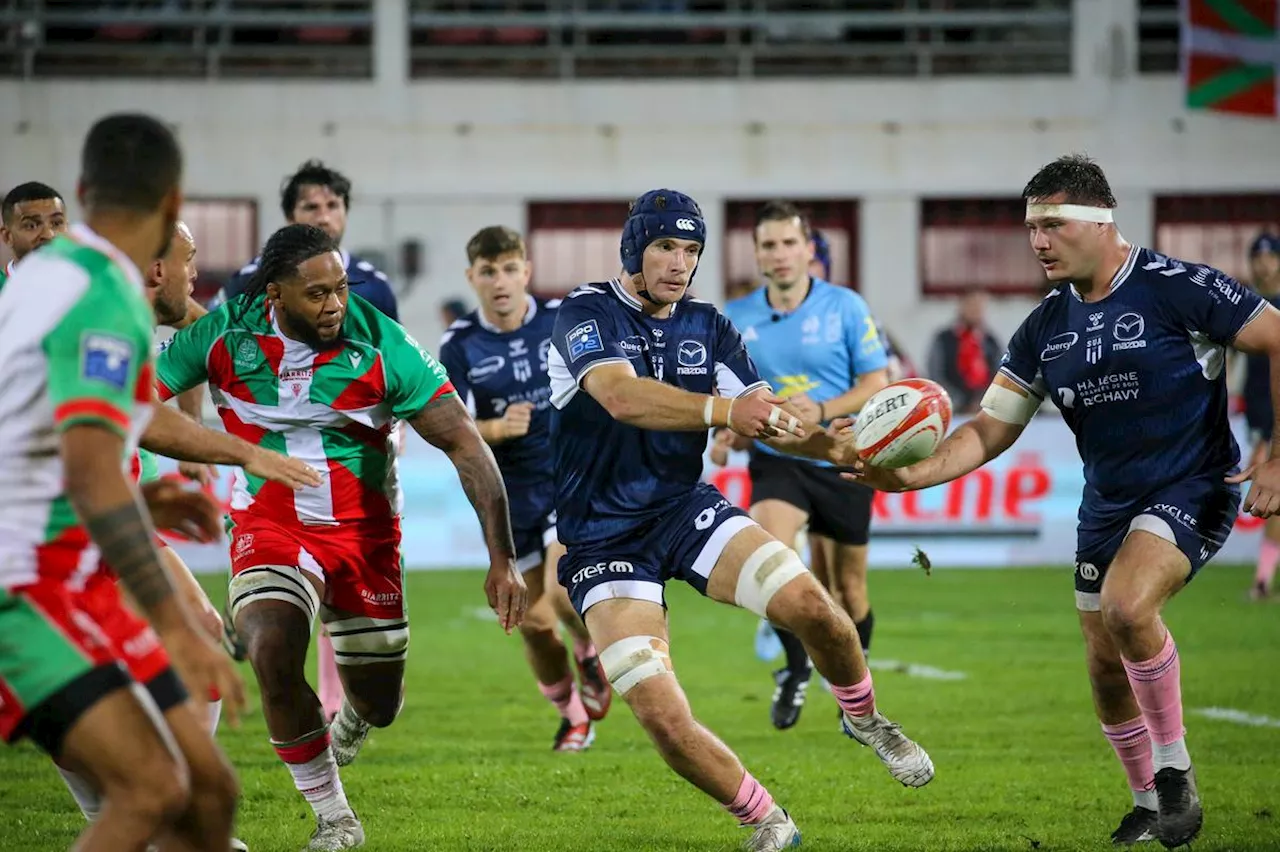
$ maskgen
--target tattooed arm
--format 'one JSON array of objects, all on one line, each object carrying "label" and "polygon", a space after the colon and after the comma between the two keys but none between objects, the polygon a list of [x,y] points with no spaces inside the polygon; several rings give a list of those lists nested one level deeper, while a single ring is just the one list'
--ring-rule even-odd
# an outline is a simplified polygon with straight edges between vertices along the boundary
[{"label": "tattooed arm", "polygon": [[409,422],[422,438],[445,453],[456,469],[463,488],[479,519],[489,554],[490,570],[486,585],[490,606],[497,610],[502,625],[508,632],[522,621],[525,604],[525,589],[523,580],[514,565],[516,555],[511,530],[508,499],[504,483],[491,450],[478,431],[473,420],[455,394],[446,394],[431,401],[410,418]]}]

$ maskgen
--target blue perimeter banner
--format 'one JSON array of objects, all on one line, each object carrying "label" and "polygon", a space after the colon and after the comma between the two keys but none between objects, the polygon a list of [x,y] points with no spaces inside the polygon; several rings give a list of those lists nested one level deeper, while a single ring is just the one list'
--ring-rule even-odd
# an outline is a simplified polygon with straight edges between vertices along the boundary
[{"label": "blue perimeter banner", "polygon": [[[1013,448],[987,466],[949,485],[909,494],[878,494],[874,506],[870,554],[873,568],[907,568],[917,545],[926,550],[935,568],[1065,565],[1073,562],[1077,511],[1083,486],[1082,466],[1071,434],[1057,415],[1047,414],[1036,417]],[[404,497],[403,531],[406,566],[411,570],[486,566],[486,553],[478,524],[447,457],[410,433],[399,464]],[[725,469],[706,463],[704,475],[737,504],[745,506],[750,494],[745,453],[735,453]],[[1217,561],[1252,562],[1258,549],[1262,521],[1242,516]],[[193,571],[227,570],[227,542],[203,545],[169,539]],[[224,469],[212,491],[225,505],[230,495],[230,474]],[[161,473],[176,476],[176,463],[161,458]],[[1243,449],[1244,427],[1242,421],[1234,425]]]}]

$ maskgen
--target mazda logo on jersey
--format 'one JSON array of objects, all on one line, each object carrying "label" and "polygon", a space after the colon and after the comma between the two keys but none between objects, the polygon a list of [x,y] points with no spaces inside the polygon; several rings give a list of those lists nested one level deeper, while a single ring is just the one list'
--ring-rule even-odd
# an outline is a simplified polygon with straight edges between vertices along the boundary
[{"label": "mazda logo on jersey", "polygon": [[705,347],[701,342],[694,340],[684,340],[677,346],[677,375],[705,375],[707,371],[706,363],[707,359],[707,352]]},{"label": "mazda logo on jersey", "polygon": [[467,372],[467,380],[472,383],[482,382],[495,374],[505,366],[506,360],[503,356],[497,355],[482,359]]},{"label": "mazda logo on jersey", "polygon": [[690,367],[697,367],[705,364],[707,356],[705,345],[697,341],[687,340],[680,343],[678,349],[678,362],[681,366]]},{"label": "mazda logo on jersey", "polygon": [[1117,341],[1126,342],[1135,340],[1143,335],[1145,328],[1144,318],[1136,312],[1127,312],[1117,319],[1113,327],[1113,335]]}]

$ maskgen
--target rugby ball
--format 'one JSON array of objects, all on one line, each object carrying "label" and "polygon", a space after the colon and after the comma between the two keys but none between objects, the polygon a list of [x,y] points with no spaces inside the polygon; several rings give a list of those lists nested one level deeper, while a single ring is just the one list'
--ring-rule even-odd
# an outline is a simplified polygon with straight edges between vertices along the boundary
[{"label": "rugby ball", "polygon": [[950,397],[941,385],[927,379],[911,378],[892,383],[869,398],[861,410],[854,424],[855,448],[859,458],[871,465],[886,468],[900,468],[916,463],[932,455],[947,434],[952,416]]}]

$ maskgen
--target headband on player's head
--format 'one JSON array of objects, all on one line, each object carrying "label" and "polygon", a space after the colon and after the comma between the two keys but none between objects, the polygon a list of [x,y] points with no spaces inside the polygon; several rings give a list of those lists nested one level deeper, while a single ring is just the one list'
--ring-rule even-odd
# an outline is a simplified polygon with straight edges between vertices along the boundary
[{"label": "headband on player's head", "polygon": [[[620,244],[620,255],[624,270],[630,275],[641,273],[643,252],[651,243],[661,238],[674,238],[692,240],[706,246],[706,226],[698,203],[685,194],[670,189],[657,189],[645,193],[633,202],[629,216],[623,227]],[[640,292],[641,297],[649,298],[646,292]]]},{"label": "headband on player's head", "polygon": [[1251,258],[1264,253],[1272,253],[1280,255],[1280,236],[1265,232],[1256,237],[1250,246],[1249,257]]},{"label": "headband on player's head", "polygon": [[1110,208],[1073,204],[1044,204],[1027,202],[1025,218],[1055,218],[1105,224],[1114,222],[1114,211]]},{"label": "headband on player's head", "polygon": [[815,250],[814,259],[823,267],[823,278],[829,282],[831,274],[831,256],[830,245],[822,232],[816,229],[811,229],[811,238],[814,244]]}]

